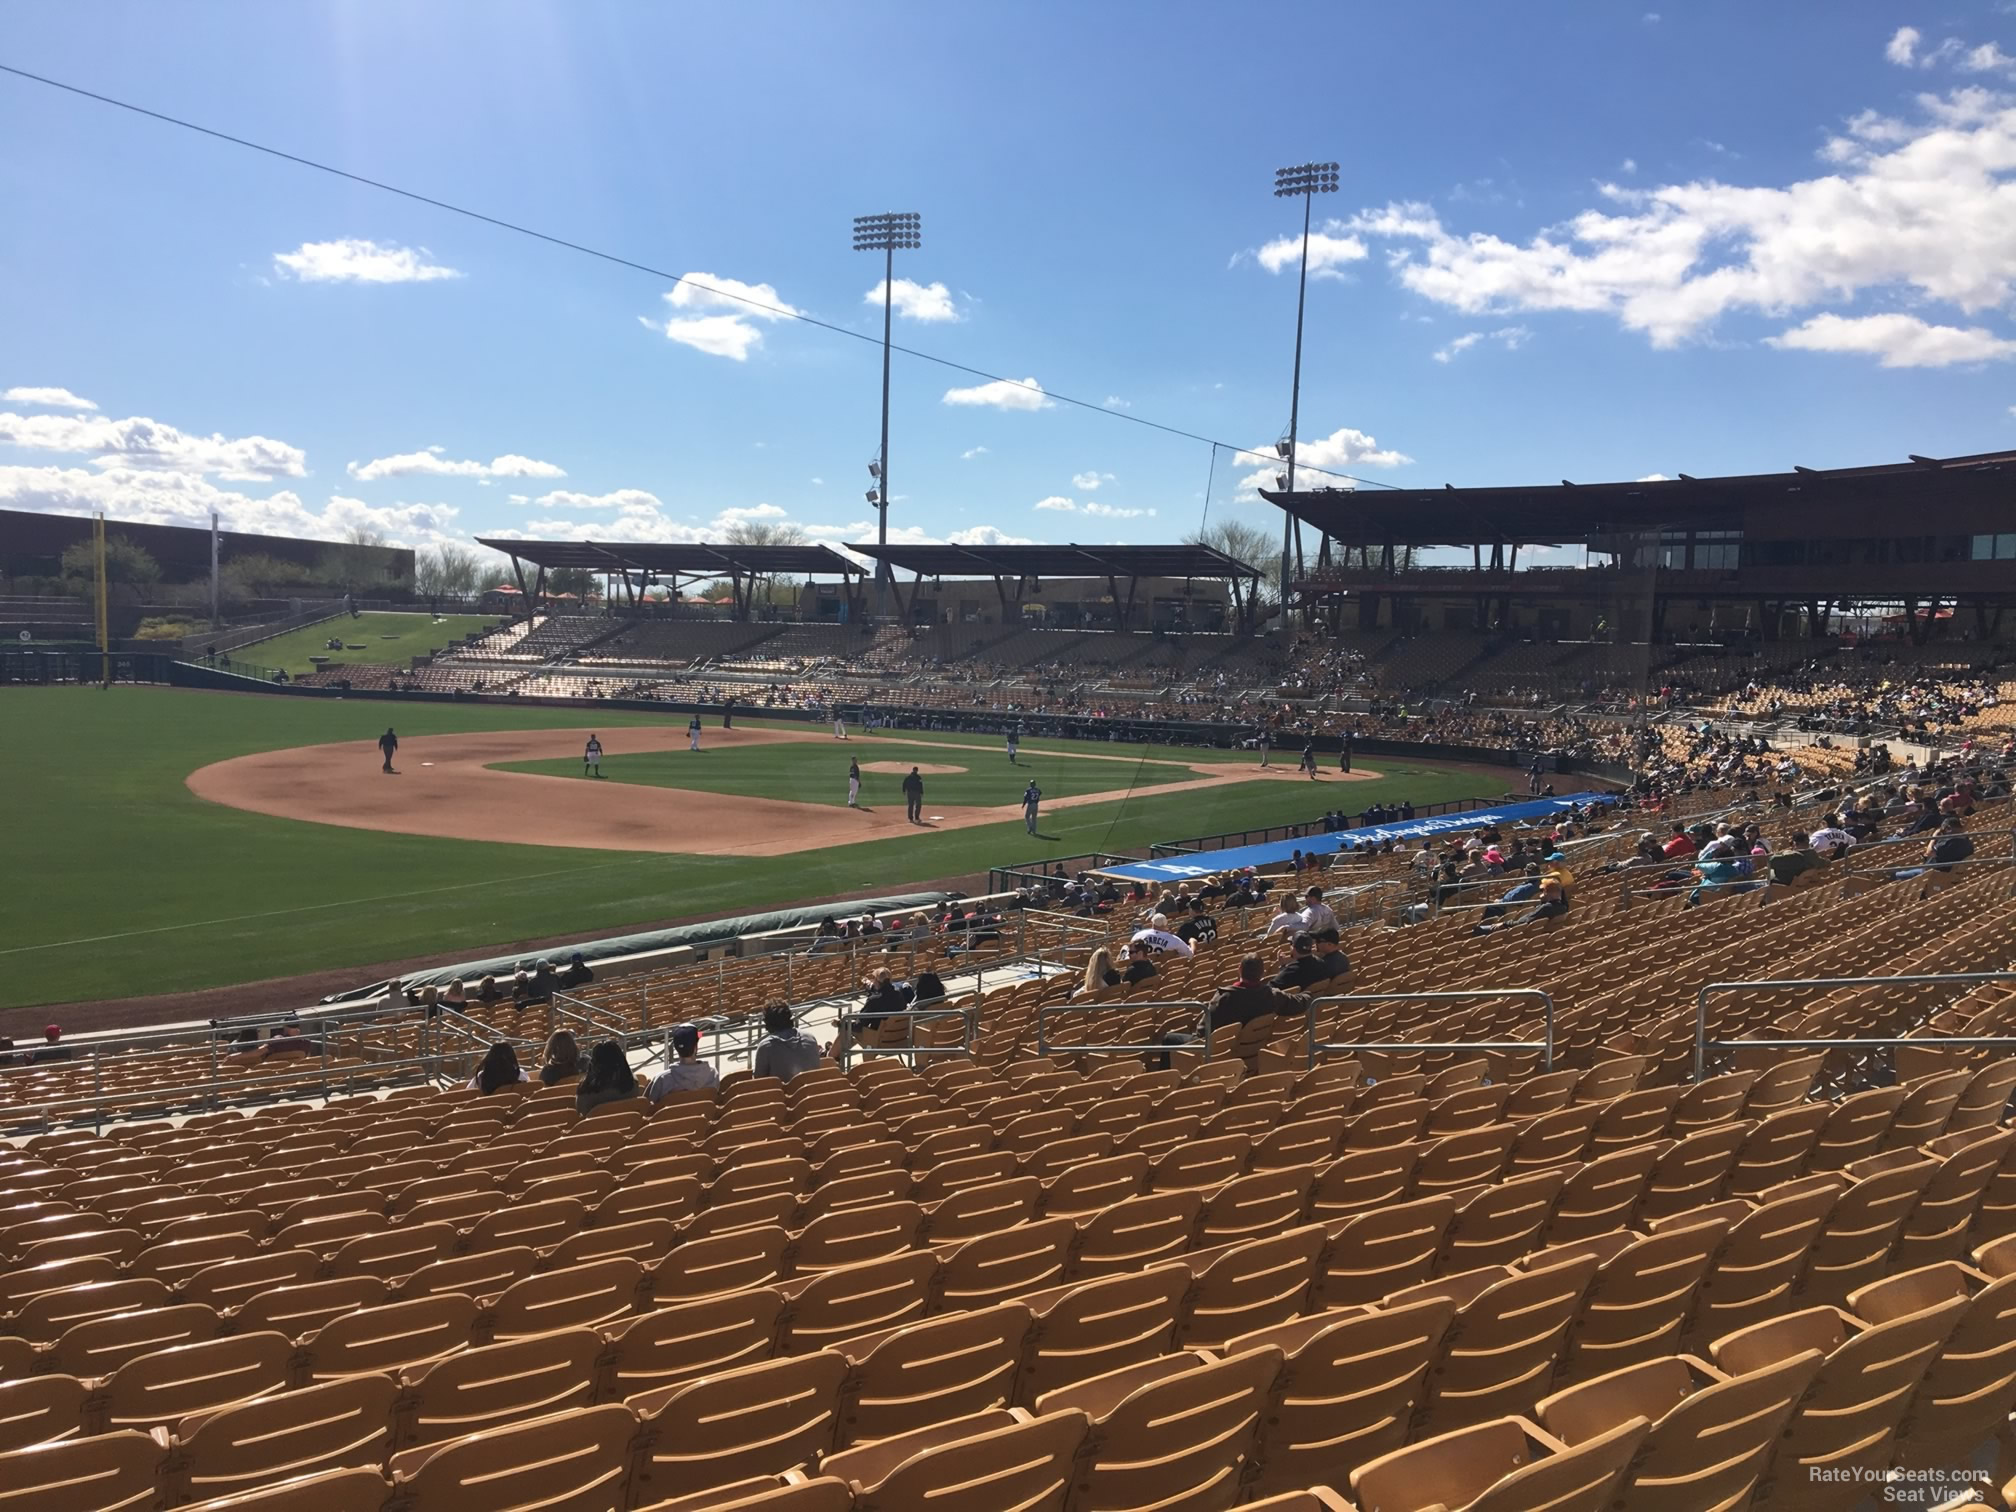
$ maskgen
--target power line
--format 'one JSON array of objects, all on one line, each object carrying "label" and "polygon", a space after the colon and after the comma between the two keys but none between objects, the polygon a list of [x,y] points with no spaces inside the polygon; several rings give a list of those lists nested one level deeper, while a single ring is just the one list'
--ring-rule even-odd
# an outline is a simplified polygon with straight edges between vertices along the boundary
[{"label": "power line", "polygon": [[[879,345],[872,336],[786,306],[776,305],[482,212],[11,65],[0,63],[0,72],[18,78],[428,206],[595,259],[742,304],[775,317],[791,319],[847,338]],[[1034,386],[1044,398],[1188,440],[1224,448],[1236,454],[1269,460],[1274,454],[1249,449],[1083,399]],[[900,344],[891,344],[894,351],[960,373],[1023,389],[1031,384]],[[1301,463],[1302,469],[1366,486],[1395,489],[1399,486]]]}]

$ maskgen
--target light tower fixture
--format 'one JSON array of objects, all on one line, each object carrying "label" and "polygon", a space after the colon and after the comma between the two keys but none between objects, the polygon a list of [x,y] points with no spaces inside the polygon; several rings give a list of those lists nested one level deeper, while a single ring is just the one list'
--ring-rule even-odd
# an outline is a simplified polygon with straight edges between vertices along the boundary
[{"label": "light tower fixture", "polygon": [[[883,369],[880,448],[876,460],[870,463],[870,473],[877,481],[877,488],[870,493],[870,501],[878,507],[878,546],[886,547],[889,494],[887,475],[890,393],[891,325],[893,313],[893,251],[917,249],[921,246],[921,216],[913,211],[855,217],[852,243],[855,251],[885,252]],[[884,614],[890,572],[886,559],[877,556],[877,618]]]},{"label": "light tower fixture", "polygon": [[[1303,197],[1305,205],[1300,268],[1290,422],[1284,444],[1276,447],[1287,464],[1286,492],[1293,493],[1299,423],[1299,389],[1312,202],[1316,194],[1336,192],[1339,187],[1339,165],[1334,162],[1311,162],[1277,169],[1273,193],[1280,198]],[[1281,582],[1282,621],[1286,624],[1291,545],[1296,539],[1296,518],[1291,509],[1284,512]]]}]

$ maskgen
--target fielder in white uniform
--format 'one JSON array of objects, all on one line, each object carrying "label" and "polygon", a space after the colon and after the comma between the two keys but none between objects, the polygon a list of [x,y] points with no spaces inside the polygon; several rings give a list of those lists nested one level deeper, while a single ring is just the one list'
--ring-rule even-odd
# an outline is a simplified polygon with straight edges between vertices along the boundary
[{"label": "fielder in white uniform", "polygon": [[836,705],[833,710],[833,732],[836,739],[846,740],[846,726],[843,711]]}]

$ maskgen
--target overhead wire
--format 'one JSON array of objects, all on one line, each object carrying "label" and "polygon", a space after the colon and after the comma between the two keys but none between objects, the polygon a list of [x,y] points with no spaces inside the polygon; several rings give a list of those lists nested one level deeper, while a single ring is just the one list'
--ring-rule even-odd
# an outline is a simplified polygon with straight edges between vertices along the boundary
[{"label": "overhead wire", "polygon": [[[0,72],[11,76],[421,204],[608,263],[741,304],[772,317],[788,319],[855,340],[880,345],[874,335],[819,318],[794,307],[772,303],[477,210],[6,63],[0,61]],[[899,343],[890,343],[893,351],[949,370],[1041,394],[1043,399],[1091,411],[1183,439],[1226,449],[1235,455],[1272,460],[1275,454],[1242,447],[1086,399],[1043,388],[1029,380],[1019,380]],[[1398,489],[1398,485],[1298,462],[1297,469],[1376,488]]]}]

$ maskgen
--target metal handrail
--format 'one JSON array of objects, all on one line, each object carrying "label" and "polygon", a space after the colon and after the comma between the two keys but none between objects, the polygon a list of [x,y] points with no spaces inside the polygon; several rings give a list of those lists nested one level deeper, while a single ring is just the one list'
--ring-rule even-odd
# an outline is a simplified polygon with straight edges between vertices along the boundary
[{"label": "metal handrail", "polygon": [[[844,1070],[857,1052],[863,1056],[917,1054],[970,1054],[981,1008],[976,1002],[960,1006],[935,1006],[878,1012],[853,1011],[836,1017],[836,1035],[852,1040],[835,1057]],[[853,1028],[868,1020],[879,1022],[896,1017],[916,1021],[939,1019],[957,1016],[963,1020],[964,1034],[959,1044],[943,1046],[898,1045],[894,1046],[868,1046],[851,1039]]]},{"label": "metal handrail", "polygon": [[1172,1008],[1188,1009],[1201,1016],[1206,1006],[1202,1000],[1180,1000],[1102,1004],[1037,1004],[1035,1023],[1037,1055],[1111,1053],[1115,1054],[1158,1053],[1195,1053],[1200,1043],[1206,1063],[1212,1060],[1211,1035],[1205,1035],[1200,1042],[1177,1044],[1159,1043],[1144,1045],[1110,1044],[1054,1045],[1047,1042],[1044,1033],[1045,1011],[1063,1010],[1084,1013],[1119,1010],[1129,1015],[1139,1011]]},{"label": "metal handrail", "polygon": [[[1857,987],[1912,984],[2016,982],[2016,971],[1995,972],[1941,973],[1759,981],[1731,981],[1706,983],[1697,990],[1694,1063],[1694,1081],[1704,1079],[1707,1049],[1767,1046],[1782,1048],[1812,1048],[1853,1047],[1856,1042],[1844,1039],[1808,1042],[1780,1040],[1710,1042],[1707,1035],[1709,994],[1747,989],[1768,990]],[[1941,1040],[1930,1043],[1961,1045],[1965,1040]],[[1997,1040],[1981,1043],[2016,1043]]]},{"label": "metal handrail", "polygon": [[[1540,1050],[1545,1071],[1553,1068],[1556,1011],[1552,996],[1542,989],[1499,988],[1433,991],[1399,991],[1355,993],[1311,999],[1307,1012],[1308,1067],[1315,1068],[1320,1053],[1369,1051],[1395,1053],[1422,1051],[1449,1052],[1469,1050],[1488,1051]],[[1543,1039],[1536,1041],[1418,1042],[1378,1042],[1320,1043],[1317,1036],[1317,1011],[1326,1005],[1400,1001],[1496,1000],[1509,997],[1539,998],[1543,1006]]]}]

